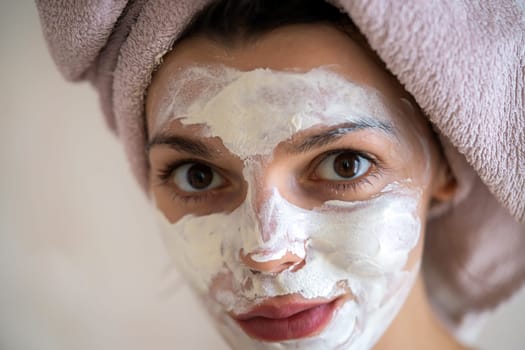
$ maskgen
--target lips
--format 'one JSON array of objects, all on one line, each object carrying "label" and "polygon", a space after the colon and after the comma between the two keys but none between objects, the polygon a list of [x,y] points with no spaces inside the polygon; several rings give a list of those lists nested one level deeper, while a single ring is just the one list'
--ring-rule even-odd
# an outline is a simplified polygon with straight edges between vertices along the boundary
[{"label": "lips", "polygon": [[306,300],[296,296],[285,296],[270,299],[258,305],[248,312],[244,314],[232,316],[244,331],[250,336],[260,340],[272,342],[303,338],[317,334],[325,328],[331,320],[336,309],[342,301],[342,297],[332,300],[318,300],[316,301]]}]

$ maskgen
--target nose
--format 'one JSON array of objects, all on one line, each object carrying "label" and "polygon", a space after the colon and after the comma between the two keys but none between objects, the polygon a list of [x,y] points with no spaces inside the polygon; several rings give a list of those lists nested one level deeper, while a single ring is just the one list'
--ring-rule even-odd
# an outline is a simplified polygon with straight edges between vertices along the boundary
[{"label": "nose", "polygon": [[[279,207],[280,203],[279,199],[280,195],[277,188],[283,186],[282,171],[272,163],[266,163],[265,159],[254,159],[249,164],[247,174],[249,174],[247,181],[250,187],[247,198],[256,223],[257,230],[252,233],[260,235],[262,242],[258,242],[256,247],[252,246],[247,251],[242,249],[239,253],[241,262],[252,271],[264,273],[279,273],[288,269],[295,271],[299,269],[305,264],[306,246],[305,242],[294,235],[288,224],[283,224],[283,218]],[[273,238],[288,245],[285,252],[264,246]],[[300,256],[291,252],[299,252]],[[252,237],[247,239],[251,241]]]},{"label": "nose", "polygon": [[241,250],[240,255],[241,260],[250,270],[258,272],[267,273],[279,273],[283,271],[292,267],[294,271],[300,269],[304,264],[304,258],[292,253],[287,251],[282,257],[261,261],[259,261],[263,259],[256,259],[255,257],[256,253],[252,253],[246,254]]}]

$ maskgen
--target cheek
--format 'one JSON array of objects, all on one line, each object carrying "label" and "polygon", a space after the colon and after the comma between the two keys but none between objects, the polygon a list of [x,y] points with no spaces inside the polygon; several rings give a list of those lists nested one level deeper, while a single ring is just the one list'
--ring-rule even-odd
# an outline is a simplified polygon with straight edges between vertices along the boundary
[{"label": "cheek", "polygon": [[157,188],[151,188],[150,191],[154,199],[154,204],[157,210],[164,215],[166,219],[170,222],[176,222],[180,220],[185,214],[185,212],[182,208],[178,208],[169,192],[159,187]]},{"label": "cheek", "polygon": [[[320,233],[313,235],[313,243],[324,247],[326,258],[330,260],[333,265],[345,270],[350,274],[363,277],[385,275],[406,269],[408,258],[420,242],[421,225],[417,213],[417,200],[412,197],[385,194],[381,199],[369,201],[368,205],[355,208],[348,208],[337,214],[326,215],[321,225],[323,228]],[[344,206],[348,204],[337,201],[332,201],[327,204],[336,207],[340,205]]]},{"label": "cheek", "polygon": [[200,294],[204,293],[207,290],[213,276],[217,274],[223,264],[223,258],[220,253],[221,252],[222,238],[218,235],[214,235],[212,230],[211,233],[206,226],[201,223],[198,225],[192,225],[192,220],[187,216],[178,221],[176,224],[171,224],[160,211],[157,217],[164,235],[164,240],[168,250],[178,269],[194,289]]}]

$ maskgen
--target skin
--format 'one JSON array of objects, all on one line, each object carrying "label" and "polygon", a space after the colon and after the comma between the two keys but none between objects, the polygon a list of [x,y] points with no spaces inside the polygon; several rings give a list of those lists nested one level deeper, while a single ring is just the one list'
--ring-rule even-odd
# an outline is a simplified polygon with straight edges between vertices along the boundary
[{"label": "skin", "polygon": [[[393,76],[380,65],[374,55],[338,29],[326,24],[288,25],[275,30],[254,41],[227,46],[204,37],[192,37],[180,43],[167,55],[154,77],[148,92],[146,104],[147,127],[150,141],[157,135],[156,119],[170,82],[181,70],[197,64],[222,65],[245,71],[263,67],[279,71],[305,72],[318,67],[326,67],[353,82],[379,91],[393,110],[402,111],[393,122],[399,134],[397,143],[372,130],[365,130],[346,135],[329,147],[364,149],[380,158],[384,168],[375,179],[352,192],[323,190],[321,185],[328,181],[313,181],[311,173],[299,176],[297,182],[292,184],[286,179],[299,168],[304,168],[321,150],[292,157],[287,150],[316,129],[301,132],[275,146],[270,163],[265,161],[261,185],[272,183],[289,202],[306,209],[316,208],[329,199],[351,201],[368,199],[379,193],[387,184],[404,179],[411,179],[411,187],[421,193],[417,214],[424,224],[431,201],[446,201],[453,195],[455,187],[427,121],[416,107],[407,107],[406,101],[413,100]],[[218,150],[213,159],[214,165],[226,170],[227,185],[202,193],[189,193],[172,181],[159,180],[159,174],[168,164],[188,157],[185,153],[163,145],[154,145],[149,149],[150,173],[150,189],[159,209],[172,224],[189,214],[198,216],[221,212],[231,212],[243,202],[246,196],[246,183],[242,178],[243,160],[224,147],[220,138],[201,138],[210,148]],[[420,275],[403,308],[374,349],[463,349],[440,326],[429,307]],[[255,261],[251,255],[240,252],[242,262],[249,268],[257,271],[278,273],[292,266],[301,266],[301,258],[289,253],[278,259],[262,262]],[[180,121],[172,120],[164,129],[169,134],[191,137],[202,133],[202,126],[196,125],[185,126]],[[423,242],[422,238],[410,254],[407,266],[411,267],[421,260]],[[264,188],[257,202],[265,202]],[[425,152],[421,142],[429,146]],[[198,196],[199,201],[187,200]]]}]

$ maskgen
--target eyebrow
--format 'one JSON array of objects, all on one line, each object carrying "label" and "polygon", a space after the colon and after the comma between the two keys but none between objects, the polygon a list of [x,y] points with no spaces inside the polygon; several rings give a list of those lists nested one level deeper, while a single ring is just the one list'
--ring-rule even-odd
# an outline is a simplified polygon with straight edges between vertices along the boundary
[{"label": "eyebrow", "polygon": [[[292,145],[288,152],[294,154],[307,152],[313,149],[325,146],[336,141],[348,133],[369,129],[380,131],[388,136],[395,137],[396,135],[395,129],[392,124],[369,119],[363,119],[358,122],[344,123],[318,133],[304,137],[297,143]],[[146,154],[150,151],[153,146],[160,145],[164,145],[176,150],[205,158],[212,158],[214,153],[212,149],[202,141],[184,136],[159,133],[150,141],[146,144]]]},{"label": "eyebrow", "polygon": [[396,137],[397,135],[396,131],[392,124],[369,119],[365,119],[357,122],[346,123],[340,124],[333,128],[311,135],[307,136],[291,146],[290,153],[304,153],[316,148],[325,146],[336,141],[348,133],[369,129],[379,131],[390,137]]},{"label": "eyebrow", "polygon": [[164,145],[176,150],[179,151],[206,158],[211,158],[214,152],[204,143],[198,140],[188,137],[176,135],[169,135],[161,133],[155,136],[152,140],[147,143],[146,148],[146,154],[151,150],[151,148],[157,145]]}]

